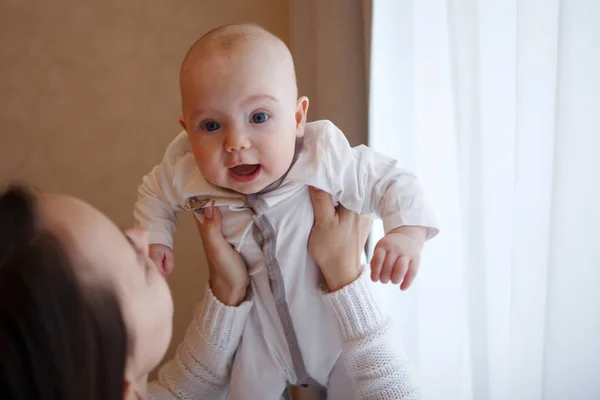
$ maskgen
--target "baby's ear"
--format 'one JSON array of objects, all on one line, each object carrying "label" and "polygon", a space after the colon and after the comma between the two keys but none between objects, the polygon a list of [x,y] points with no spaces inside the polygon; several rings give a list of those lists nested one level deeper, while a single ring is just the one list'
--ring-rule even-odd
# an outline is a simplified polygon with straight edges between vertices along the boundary
[{"label": "baby's ear", "polygon": [[297,105],[295,115],[296,124],[297,128],[297,137],[302,137],[304,133],[304,127],[306,122],[307,116],[307,112],[309,105],[309,99],[305,96],[301,96],[297,101]]},{"label": "baby's ear", "polygon": [[179,119],[179,123],[184,130],[188,130],[186,128],[186,124],[184,119],[183,116],[180,116]]}]

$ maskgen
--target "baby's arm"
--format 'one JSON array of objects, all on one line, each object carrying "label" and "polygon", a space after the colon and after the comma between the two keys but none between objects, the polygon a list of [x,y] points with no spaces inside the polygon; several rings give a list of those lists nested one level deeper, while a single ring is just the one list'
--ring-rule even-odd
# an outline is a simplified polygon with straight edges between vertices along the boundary
[{"label": "baby's arm", "polygon": [[382,219],[386,236],[377,244],[371,264],[372,280],[380,280],[385,283],[391,280],[395,283],[403,282],[401,288],[406,290],[414,278],[418,269],[421,250],[425,241],[436,235],[438,231],[433,211],[428,203],[417,177],[412,173],[399,167],[398,162],[365,146],[351,147],[342,132],[332,124],[326,122],[321,135],[321,159],[326,160],[327,180],[329,187],[322,189],[331,193],[342,205],[351,210]]},{"label": "baby's arm", "polygon": [[138,226],[148,231],[151,257],[161,269],[162,273],[166,275],[172,272],[174,264],[173,257],[173,237],[177,227],[177,213],[183,212],[183,200],[176,186],[176,177],[175,171],[183,153],[181,142],[186,139],[180,135],[168,146],[162,162],[151,170],[143,179],[142,183],[139,187],[137,200],[134,206],[134,217]]}]

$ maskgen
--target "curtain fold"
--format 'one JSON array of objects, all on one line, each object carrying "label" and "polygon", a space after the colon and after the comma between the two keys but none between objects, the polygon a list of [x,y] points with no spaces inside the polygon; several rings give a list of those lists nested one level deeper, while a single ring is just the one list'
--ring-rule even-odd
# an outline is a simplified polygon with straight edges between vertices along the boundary
[{"label": "curtain fold", "polygon": [[[369,144],[377,150],[401,160],[402,164],[418,173],[438,213],[441,235],[427,244],[416,286],[402,294],[395,286],[381,286],[387,300],[394,308],[408,355],[417,363],[427,399],[485,399],[600,398],[600,292],[593,283],[600,281],[600,239],[594,229],[600,220],[597,204],[600,192],[600,37],[600,3],[590,0],[394,0],[373,0],[371,14]],[[380,225],[373,228],[377,239],[382,233]]]}]

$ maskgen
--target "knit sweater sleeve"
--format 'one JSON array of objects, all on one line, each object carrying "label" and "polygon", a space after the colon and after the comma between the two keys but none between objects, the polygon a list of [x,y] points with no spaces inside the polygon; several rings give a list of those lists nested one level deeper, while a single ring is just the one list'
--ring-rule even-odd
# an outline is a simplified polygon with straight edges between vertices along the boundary
[{"label": "knit sweater sleeve", "polygon": [[252,306],[252,301],[246,301],[236,307],[229,307],[218,301],[208,287],[204,299],[198,305],[183,341],[178,347],[174,358],[168,362],[159,370],[158,380],[149,384],[148,389],[148,400],[175,400],[218,399],[225,398],[228,392],[232,359],[237,348],[243,331],[244,324]]},{"label": "knit sweater sleeve", "polygon": [[419,399],[419,393],[411,366],[401,350],[399,340],[392,332],[391,321],[390,317],[378,303],[370,290],[368,269],[365,269],[359,278],[354,282],[335,292],[326,294],[325,298],[335,315],[341,334],[345,356],[346,368],[356,384],[357,399],[382,400],[400,399],[407,400]]}]

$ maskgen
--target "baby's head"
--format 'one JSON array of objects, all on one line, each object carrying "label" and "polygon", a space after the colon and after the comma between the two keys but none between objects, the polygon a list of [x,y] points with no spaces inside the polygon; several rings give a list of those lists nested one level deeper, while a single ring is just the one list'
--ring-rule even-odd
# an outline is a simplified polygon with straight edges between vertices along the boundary
[{"label": "baby's head", "polygon": [[198,167],[208,181],[212,184],[246,194],[258,192],[284,175],[292,163],[297,138],[303,137],[308,101],[306,97],[298,98],[293,59],[289,50],[283,42],[272,34],[257,26],[251,25],[228,25],[209,32],[196,42],[188,52],[182,64],[180,78],[183,116],[180,121],[188,135]]}]

